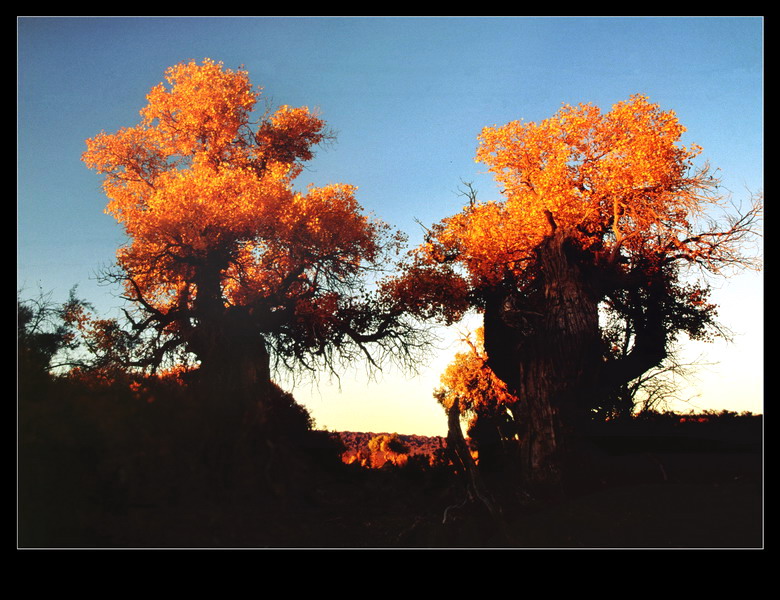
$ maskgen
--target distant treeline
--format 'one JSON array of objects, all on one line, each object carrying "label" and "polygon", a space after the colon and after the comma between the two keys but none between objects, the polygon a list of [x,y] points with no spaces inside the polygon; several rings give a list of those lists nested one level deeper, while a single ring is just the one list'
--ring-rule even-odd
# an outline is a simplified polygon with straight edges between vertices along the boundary
[{"label": "distant treeline", "polygon": [[[648,411],[639,414],[630,419],[593,423],[586,435],[597,445],[610,452],[627,453],[654,451],[668,452],[751,451],[761,451],[763,439],[763,415],[745,411],[739,413],[727,410],[709,411],[700,412]],[[444,456],[446,438],[439,436],[428,436],[379,432],[345,432],[330,432],[340,440],[344,447],[342,461],[348,464],[361,463],[365,466],[382,466],[386,461],[382,453],[368,449],[371,441],[383,436],[396,436],[408,449],[407,456],[425,456],[431,464]],[[477,445],[471,440],[467,440],[477,456]]]}]

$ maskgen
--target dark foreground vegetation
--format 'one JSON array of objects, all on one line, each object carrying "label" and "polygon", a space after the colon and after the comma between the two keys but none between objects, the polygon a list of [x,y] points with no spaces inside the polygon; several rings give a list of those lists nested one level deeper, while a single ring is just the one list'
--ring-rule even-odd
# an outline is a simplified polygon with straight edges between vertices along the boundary
[{"label": "dark foreground vegetation", "polygon": [[[380,469],[341,460],[361,449],[347,447],[338,434],[313,430],[308,414],[287,394],[277,393],[274,433],[248,430],[244,441],[218,433],[177,384],[161,382],[156,389],[119,382],[80,381],[72,377],[20,382],[18,480],[18,547],[24,548],[550,548],[759,548],[763,546],[762,416],[727,413],[698,415],[652,414],[623,423],[602,423],[589,432],[590,452],[581,456],[580,476],[562,498],[549,502],[534,501],[516,490],[507,471],[485,469],[484,476],[503,508],[501,523],[485,514],[479,504],[466,501],[463,485],[440,440],[402,435],[406,449],[434,448],[431,454],[410,452],[403,461],[383,461]],[[364,444],[367,437],[346,433],[343,439]]]}]

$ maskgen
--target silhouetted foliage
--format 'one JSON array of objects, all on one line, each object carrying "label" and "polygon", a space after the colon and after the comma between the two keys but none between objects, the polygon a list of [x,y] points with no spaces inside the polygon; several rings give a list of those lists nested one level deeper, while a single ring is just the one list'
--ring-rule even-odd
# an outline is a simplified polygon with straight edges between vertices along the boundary
[{"label": "silhouetted foliage", "polygon": [[47,293],[40,291],[36,297],[21,299],[22,291],[17,291],[17,354],[19,382],[23,385],[49,378],[51,370],[59,370],[72,367],[75,359],[67,353],[76,349],[79,343],[78,332],[79,319],[89,307],[88,303],[76,296],[75,286],[69,293],[68,300],[61,304],[53,302],[51,292]]},{"label": "silhouetted foliage", "polygon": [[[189,547],[256,546],[352,547],[498,545],[494,524],[462,504],[462,485],[454,477],[439,438],[396,435],[410,453],[405,463],[383,469],[353,469],[339,461],[343,447],[334,433],[312,430],[311,416],[281,389],[271,404],[277,429],[264,432],[260,421],[241,430],[246,444],[234,444],[235,429],[225,431],[231,444],[221,445],[211,429],[215,424],[191,397],[186,375],[179,372],[141,378],[133,374],[111,380],[96,372],[78,371],[51,379],[45,394],[32,401],[20,396],[19,441],[19,544],[23,547]],[[611,467],[603,477],[612,488],[624,481],[667,483],[688,477],[752,489],[751,471],[730,471],[733,456],[750,465],[760,456],[762,417],[728,412],[692,414],[644,412],[624,424],[614,420],[591,432]],[[527,518],[523,503],[515,498],[504,513],[510,526]],[[345,434],[343,439],[367,441],[384,435],[386,444],[392,434]],[[611,517],[627,524],[633,513],[612,507]],[[718,472],[696,467],[702,460],[724,465]],[[661,461],[670,482],[648,457],[650,452]],[[528,535],[528,524],[517,529],[518,544]],[[714,523],[711,530],[730,529],[724,523]],[[537,537],[543,535],[538,524],[531,529]],[[444,506],[449,508],[446,524],[442,524]],[[533,504],[533,515],[544,508]],[[749,499],[733,499],[740,506]],[[414,454],[424,448],[432,454]]]}]

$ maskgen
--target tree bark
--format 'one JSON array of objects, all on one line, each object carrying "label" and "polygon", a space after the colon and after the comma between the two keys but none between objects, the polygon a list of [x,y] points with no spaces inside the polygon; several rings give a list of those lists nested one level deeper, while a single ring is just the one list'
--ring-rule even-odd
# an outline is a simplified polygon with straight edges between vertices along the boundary
[{"label": "tree bark", "polygon": [[538,249],[538,267],[533,284],[522,292],[506,289],[488,297],[485,312],[485,344],[489,365],[519,399],[522,405],[521,430],[521,474],[527,486],[537,494],[559,494],[563,488],[568,453],[572,451],[577,428],[587,415],[588,395],[593,392],[602,358],[598,317],[598,296],[588,282],[580,251],[569,245],[564,231],[558,229]]},{"label": "tree bark", "polygon": [[[463,434],[460,423],[460,407],[457,397],[447,411],[448,425],[447,446],[451,450],[453,460],[459,467],[465,482],[467,501],[477,502],[481,503],[498,526],[501,533],[505,534],[505,526],[499,508],[491,497],[485,485]],[[444,521],[446,524],[447,512],[445,509]]]},{"label": "tree bark", "polygon": [[190,335],[189,349],[195,353],[200,362],[200,377],[204,390],[210,397],[210,402],[219,404],[225,412],[246,410],[254,405],[268,401],[271,386],[270,357],[262,337],[248,310],[244,307],[226,306],[222,293],[221,274],[223,260],[218,258],[205,261],[198,271],[196,279],[197,293],[194,309],[196,323]]}]

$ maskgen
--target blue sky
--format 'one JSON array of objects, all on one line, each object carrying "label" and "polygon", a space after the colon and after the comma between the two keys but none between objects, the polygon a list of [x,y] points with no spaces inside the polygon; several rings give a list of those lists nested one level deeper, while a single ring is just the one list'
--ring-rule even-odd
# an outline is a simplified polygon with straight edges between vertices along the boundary
[{"label": "blue sky", "polygon": [[[461,201],[456,192],[462,181],[472,181],[483,199],[495,198],[497,189],[474,160],[477,136],[483,127],[519,119],[537,121],[551,116],[565,103],[591,102],[605,109],[637,92],[676,112],[688,130],[685,141],[698,143],[738,203],[763,189],[763,22],[762,18],[436,18],[23,18],[18,18],[18,234],[17,287],[34,292],[39,286],[62,299],[73,285],[107,315],[119,305],[115,290],[98,287],[94,275],[111,262],[124,236],[104,210],[99,178],[80,162],[86,138],[136,124],[148,90],[162,80],[166,68],[181,61],[213,59],[232,69],[242,65],[272,103],[317,108],[338,136],[335,144],[321,150],[300,180],[300,184],[354,183],[363,207],[410,235],[411,244],[420,240],[418,220],[428,225],[459,210]],[[446,333],[442,352],[414,378],[388,370],[375,382],[366,381],[359,367],[342,377],[341,389],[324,381],[294,388],[297,399],[308,406],[319,425],[330,429],[442,434],[447,430],[444,415],[431,396],[440,374],[456,348],[448,345],[455,333]],[[683,408],[763,411],[763,275],[745,274],[715,283],[722,319],[735,333],[735,342],[686,346],[686,354],[719,364],[702,369]]]}]

